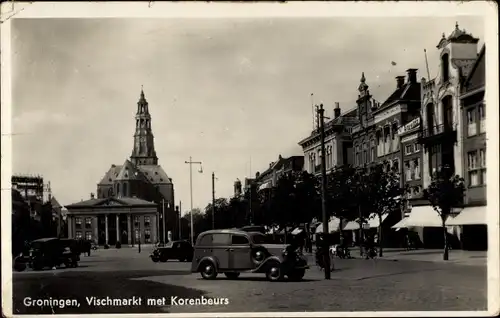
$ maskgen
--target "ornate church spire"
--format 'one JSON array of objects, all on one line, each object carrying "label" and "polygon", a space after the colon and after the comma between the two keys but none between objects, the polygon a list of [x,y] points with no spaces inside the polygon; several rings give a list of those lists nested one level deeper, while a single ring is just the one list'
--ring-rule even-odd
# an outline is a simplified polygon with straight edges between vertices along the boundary
[{"label": "ornate church spire", "polygon": [[137,112],[135,117],[136,121],[136,127],[134,137],[134,145],[130,161],[136,165],[158,165],[158,160],[154,146],[154,138],[151,127],[151,116],[148,109],[149,105],[146,99],[142,85],[141,86],[141,91],[139,100],[137,104]]}]

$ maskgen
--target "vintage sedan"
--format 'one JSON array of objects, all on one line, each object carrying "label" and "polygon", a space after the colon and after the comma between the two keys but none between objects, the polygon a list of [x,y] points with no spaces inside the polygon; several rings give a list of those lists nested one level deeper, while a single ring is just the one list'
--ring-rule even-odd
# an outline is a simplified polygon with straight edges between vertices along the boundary
[{"label": "vintage sedan", "polygon": [[181,262],[192,261],[193,255],[193,248],[189,242],[184,240],[174,241],[169,242],[162,247],[156,247],[153,251],[150,256],[153,262],[166,262],[173,259],[179,260]]},{"label": "vintage sedan", "polygon": [[241,272],[264,273],[269,281],[277,281],[281,280],[286,276],[291,280],[301,280],[305,274],[306,269],[308,269],[307,260],[304,256],[299,253],[297,249],[290,245],[282,244],[269,244],[266,236],[258,232],[248,232],[236,229],[227,229],[225,230],[213,230],[201,233],[198,237],[194,250],[194,255],[191,269],[192,273],[199,272],[204,279],[215,279],[219,273],[224,273],[227,278],[231,279],[235,279],[239,277]]}]

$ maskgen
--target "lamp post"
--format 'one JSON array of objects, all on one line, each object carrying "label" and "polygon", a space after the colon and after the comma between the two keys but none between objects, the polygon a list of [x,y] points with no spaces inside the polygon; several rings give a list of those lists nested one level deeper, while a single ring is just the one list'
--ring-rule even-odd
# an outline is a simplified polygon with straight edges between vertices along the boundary
[{"label": "lamp post", "polygon": [[200,165],[200,170],[197,172],[201,173],[203,172],[202,165],[201,167],[202,163],[201,161],[192,161],[192,157],[190,155],[189,160],[190,161],[185,161],[186,164],[189,164],[190,180],[190,205],[191,209],[190,216],[190,224],[191,244],[194,245],[194,233],[193,214],[193,195],[192,176],[192,164],[196,164]]},{"label": "lamp post", "polygon": [[179,231],[178,236],[179,234],[179,240],[183,239],[182,238],[182,201],[180,201],[179,204],[179,222],[178,220],[179,226]]},{"label": "lamp post", "polygon": [[325,146],[324,116],[324,109],[322,103],[317,109],[319,116],[319,123],[321,143],[321,170],[322,178],[321,187],[322,191],[321,192],[323,231],[324,238],[323,241],[323,254],[325,267],[324,271],[325,275],[325,279],[330,279],[330,268],[331,266],[330,261],[329,248],[327,240],[327,235],[329,234],[328,225],[328,221],[326,205],[326,190],[327,186],[326,181],[326,169]]}]

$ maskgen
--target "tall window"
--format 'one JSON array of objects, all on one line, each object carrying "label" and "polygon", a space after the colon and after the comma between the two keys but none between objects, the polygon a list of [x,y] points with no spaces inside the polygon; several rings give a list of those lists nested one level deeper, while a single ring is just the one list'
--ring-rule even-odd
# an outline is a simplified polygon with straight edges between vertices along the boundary
[{"label": "tall window", "polygon": [[452,110],[453,105],[452,101],[452,97],[448,95],[449,96],[444,97],[442,101],[443,113],[443,123],[444,129],[448,129],[452,127],[453,121],[453,108]]},{"label": "tall window", "polygon": [[117,188],[116,192],[119,197],[121,193],[120,192],[120,185],[118,182],[116,186]]},{"label": "tall window", "polygon": [[415,180],[419,180],[421,177],[420,160],[420,158],[417,158],[413,160],[413,164],[414,174]]},{"label": "tall window", "polygon": [[366,142],[364,143],[363,144],[363,164],[365,164],[369,162],[368,159],[368,147]]},{"label": "tall window", "polygon": [[92,232],[88,231],[86,232],[85,233],[85,238],[87,241],[91,241],[92,239]]},{"label": "tall window", "polygon": [[82,219],[81,217],[77,217],[76,219],[75,217],[75,224],[76,228],[81,228],[82,226]]},{"label": "tall window", "polygon": [[83,237],[83,235],[81,231],[76,231],[75,236],[76,239],[82,239]]},{"label": "tall window", "polygon": [[138,216],[134,216],[134,226],[137,227],[139,226],[139,217]]},{"label": "tall window", "polygon": [[414,146],[414,151],[415,153],[420,151],[420,144],[419,143],[415,143]]},{"label": "tall window", "polygon": [[404,167],[405,175],[405,180],[407,181],[411,181],[412,179],[412,173],[410,163],[410,161],[405,161]]},{"label": "tall window", "polygon": [[145,243],[151,243],[151,231],[148,229],[147,229],[144,231]]},{"label": "tall window", "polygon": [[486,149],[482,149],[480,150],[479,151],[479,163],[481,170],[481,178],[482,184],[486,185],[486,178],[487,180],[486,173]]},{"label": "tall window", "polygon": [[371,142],[371,147],[370,158],[370,162],[374,162],[376,159],[376,149],[375,151],[376,144],[375,139],[372,139]]},{"label": "tall window", "polygon": [[431,102],[431,104],[428,104],[426,108],[427,122],[428,129],[431,134],[433,134],[435,126],[435,113],[434,106]]},{"label": "tall window", "polygon": [[397,123],[393,123],[391,127],[392,135],[392,148],[391,148],[393,152],[399,150],[399,138],[397,134],[398,129],[398,125]]},{"label": "tall window", "polygon": [[85,228],[90,228],[92,227],[91,220],[92,222],[91,218],[85,218]]},{"label": "tall window", "polygon": [[151,220],[150,216],[145,216],[144,219],[144,226],[146,227],[150,227],[150,224]]},{"label": "tall window", "polygon": [[384,129],[384,155],[389,153],[392,150],[390,149],[391,143],[390,128],[391,127],[387,126]]},{"label": "tall window", "polygon": [[485,133],[486,131],[486,121],[485,112],[485,108],[484,104],[480,104],[482,105],[479,105],[478,110],[480,125],[480,133]]},{"label": "tall window", "polygon": [[468,136],[475,136],[477,133],[477,123],[475,113],[475,109],[473,108],[467,110],[467,128]]},{"label": "tall window", "polygon": [[377,130],[376,134],[377,150],[377,155],[379,156],[383,156],[383,152],[384,146],[382,138],[382,130]]},{"label": "tall window", "polygon": [[473,151],[468,153],[468,166],[469,182],[469,186],[476,186],[480,184],[479,175],[480,170],[479,167],[477,160],[477,151]]},{"label": "tall window", "polygon": [[445,82],[449,81],[449,75],[450,77],[449,70],[449,56],[446,52],[441,58],[442,68],[442,76],[443,82]]},{"label": "tall window", "polygon": [[128,195],[128,190],[127,183],[123,183],[123,196],[127,197]]}]

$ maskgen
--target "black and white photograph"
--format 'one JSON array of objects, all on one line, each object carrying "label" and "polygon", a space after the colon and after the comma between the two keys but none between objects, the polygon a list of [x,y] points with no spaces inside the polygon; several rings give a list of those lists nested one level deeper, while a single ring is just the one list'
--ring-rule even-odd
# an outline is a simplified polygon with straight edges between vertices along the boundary
[{"label": "black and white photograph", "polygon": [[260,316],[317,315],[413,316],[496,315],[499,311],[498,98],[498,13],[493,2],[373,2],[273,3],[189,3],[146,2],[82,3],[1,3],[2,218],[2,311],[7,317],[32,315],[151,314]]}]

